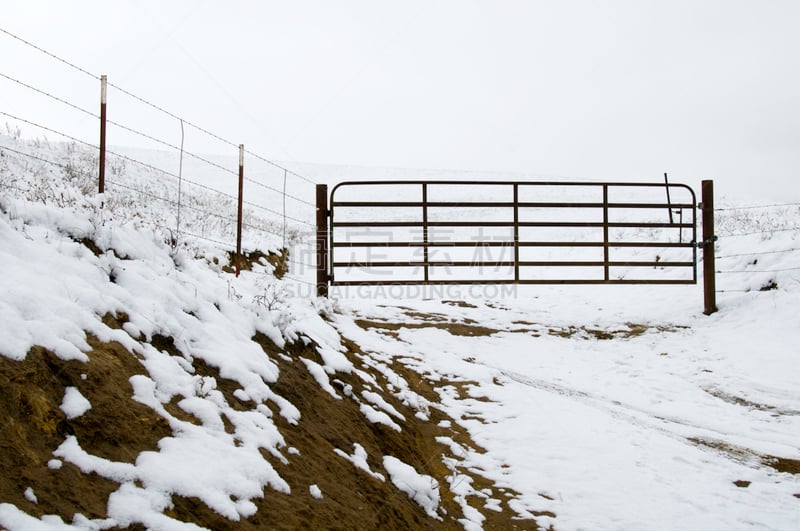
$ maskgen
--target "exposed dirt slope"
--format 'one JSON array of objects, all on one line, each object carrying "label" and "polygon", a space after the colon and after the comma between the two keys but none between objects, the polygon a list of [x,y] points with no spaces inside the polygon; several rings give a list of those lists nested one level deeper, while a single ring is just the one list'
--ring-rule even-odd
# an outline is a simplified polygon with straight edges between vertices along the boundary
[{"label": "exposed dirt slope", "polygon": [[[442,461],[449,450],[434,439],[446,435],[461,444],[476,447],[456,424],[439,423],[447,418],[433,407],[427,422],[415,417],[415,410],[401,403],[386,390],[388,383],[382,374],[370,368],[365,355],[349,342],[347,355],[357,368],[373,377],[370,391],[377,392],[405,418],[400,433],[386,426],[367,422],[355,399],[365,387],[365,378],[350,374],[337,374],[330,379],[344,398],[337,400],[321,388],[300,358],[321,361],[313,345],[296,344],[282,350],[261,334],[253,338],[280,367],[280,377],[272,389],[299,409],[302,417],[297,425],[289,424],[275,409],[273,417],[288,445],[299,450],[285,463],[264,451],[263,455],[291,487],[291,496],[268,489],[257,503],[258,512],[248,520],[233,522],[211,510],[199,500],[172,496],[173,507],[164,513],[178,520],[213,529],[463,529],[462,510],[447,487],[447,476],[453,473]],[[112,460],[133,463],[140,451],[157,450],[159,440],[172,434],[168,423],[153,410],[133,400],[129,377],[145,371],[135,356],[116,343],[104,344],[89,336],[89,362],[65,361],[37,346],[20,362],[0,357],[0,427],[4,436],[0,440],[0,502],[9,502],[33,516],[57,515],[69,523],[77,512],[89,518],[105,518],[107,499],[119,484],[92,474],[85,474],[67,461],[58,468],[48,467],[53,452],[68,435],[75,435],[86,452]],[[405,493],[394,487],[381,463],[384,455],[392,455],[439,482],[441,497],[440,519],[433,519]],[[536,529],[533,521],[519,520],[503,501],[500,512],[485,510],[481,499],[470,499],[470,504],[486,516],[485,529]],[[237,382],[222,378],[217,369],[199,360],[191,360],[196,374],[214,378],[229,404],[240,410],[253,410],[257,404],[236,398]],[[91,410],[69,421],[59,407],[68,386],[76,387],[92,406]],[[334,453],[335,448],[351,454],[356,442],[366,450],[370,470],[385,475],[386,481],[376,479]],[[434,384],[405,367],[395,365],[392,369],[433,403],[436,399]],[[469,470],[457,471],[470,476],[477,490],[489,487],[509,499],[515,494],[493,486]],[[151,345],[174,356],[178,354],[171,338],[158,336],[151,339]],[[179,396],[165,406],[172,415],[199,425],[200,421],[178,407]],[[128,316],[105,317],[108,326],[118,327]],[[322,499],[313,498],[308,487],[316,484],[323,493]],[[35,504],[23,494],[30,487],[39,501]]]}]

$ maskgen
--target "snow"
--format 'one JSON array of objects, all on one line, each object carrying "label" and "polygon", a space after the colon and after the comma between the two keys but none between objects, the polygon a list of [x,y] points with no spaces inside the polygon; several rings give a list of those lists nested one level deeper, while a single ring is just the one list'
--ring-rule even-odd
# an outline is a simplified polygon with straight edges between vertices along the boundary
[{"label": "snow", "polygon": [[[765,467],[757,456],[777,455],[794,459],[800,458],[796,356],[800,330],[794,311],[798,301],[796,289],[751,295],[737,303],[722,304],[722,311],[708,318],[699,313],[697,288],[667,289],[660,297],[646,300],[633,287],[621,290],[620,302],[609,301],[601,290],[580,289],[585,304],[574,306],[575,292],[559,304],[558,289],[520,290],[516,300],[499,310],[472,299],[475,308],[446,309],[437,301],[404,301],[406,323],[420,322],[407,314],[424,311],[448,312],[451,318],[503,330],[487,337],[459,337],[437,328],[402,327],[394,344],[375,331],[358,331],[343,317],[336,325],[377,356],[410,358],[422,370],[467,382],[465,394],[453,386],[442,387],[441,404],[487,453],[471,452],[466,461],[497,483],[525,493],[519,500],[521,511],[554,511],[556,529],[651,529],[666,521],[680,528],[738,529],[753,525],[791,529],[798,516],[798,479]],[[567,324],[624,332],[636,321],[651,327],[645,334],[627,338],[603,341],[578,331],[571,339],[547,332]],[[351,300],[352,311],[401,320],[404,312]],[[719,397],[735,396],[763,407],[732,403]],[[734,485],[736,480],[752,481],[746,490]]]},{"label": "snow", "polygon": [[360,410],[367,419],[370,422],[387,426],[395,431],[400,432],[401,428],[397,423],[393,421],[391,417],[384,412],[378,410],[374,407],[368,404],[362,404],[360,406]]},{"label": "snow", "polygon": [[32,488],[29,487],[25,489],[24,493],[24,497],[29,501],[32,503],[38,503],[38,500]]},{"label": "snow", "polygon": [[434,518],[441,519],[437,514],[440,499],[439,486],[435,479],[430,476],[418,473],[413,467],[392,456],[384,456],[383,464],[390,476],[391,482],[399,489],[407,494],[425,510],[427,514]]},{"label": "snow", "polygon": [[368,454],[362,445],[358,443],[353,443],[354,449],[353,454],[348,454],[340,449],[334,449],[334,452],[341,457],[351,462],[357,468],[364,471],[374,478],[385,482],[385,478],[382,474],[372,471],[367,461]]},{"label": "snow", "polygon": [[[395,399],[427,421],[435,409],[448,416],[438,427],[467,430],[476,447],[443,436],[443,462],[452,473],[442,484],[392,456],[369,456],[360,441],[334,452],[374,479],[391,482],[436,519],[442,494],[449,490],[464,511],[463,527],[481,530],[487,512],[498,511],[504,488],[514,493],[508,504],[517,514],[562,531],[585,529],[796,529],[800,516],[800,477],[768,466],[770,456],[800,460],[800,311],[797,232],[766,219],[720,215],[718,255],[718,274],[718,313],[703,316],[701,286],[584,286],[397,288],[332,289],[333,301],[309,298],[306,285],[284,279],[287,294],[272,309],[258,303],[268,268],[260,265],[233,281],[214,261],[222,250],[198,241],[173,249],[158,228],[120,206],[111,215],[97,199],[77,200],[63,207],[0,193],[0,355],[21,361],[34,344],[50,350],[63,360],[88,361],[87,335],[120,343],[141,361],[144,373],[131,377],[132,397],[162,416],[174,432],[130,463],[115,462],[86,452],[75,435],[67,435],[46,465],[55,470],[65,463],[120,483],[108,501],[108,520],[93,520],[77,515],[70,524],[53,515],[35,518],[9,503],[0,503],[0,526],[11,531],[123,527],[138,523],[152,529],[199,529],[165,515],[173,496],[194,497],[234,523],[252,515],[266,489],[293,496],[288,484],[262,455],[262,450],[284,464],[300,453],[285,442],[271,411],[293,425],[302,421],[298,408],[273,390],[280,365],[251,340],[262,332],[282,348],[288,341],[313,342],[318,359],[299,358],[314,382],[338,400],[337,372],[371,381],[344,356],[344,338],[357,344],[364,362],[385,376]],[[344,396],[357,402],[366,420],[401,432],[405,417],[374,389],[355,393],[351,386],[339,386]],[[194,374],[191,361],[200,359],[238,386],[234,396],[257,405],[241,412],[226,401],[215,378]],[[68,418],[79,418],[92,406],[75,386],[67,388],[60,408]],[[436,401],[423,397],[396,370],[402,364],[435,384]],[[7,155],[3,175],[15,175],[17,187],[35,182],[18,159]],[[148,342],[156,335],[175,338],[175,352],[161,352]],[[131,317],[120,330],[107,327],[101,317],[125,312]],[[172,414],[163,406],[178,396],[177,407],[198,421],[194,424]],[[461,469],[486,477],[493,487],[480,491]],[[783,210],[780,223],[797,228],[800,212]],[[488,331],[460,336],[449,325],[485,327]],[[102,250],[98,256],[78,242],[88,237]],[[55,158],[62,148],[43,146],[41,152]],[[322,500],[322,491],[314,483],[308,494]],[[312,283],[313,270],[295,274]],[[778,289],[759,291],[773,280]],[[466,503],[477,497],[480,511]],[[14,142],[0,135],[0,146]]]},{"label": "snow", "polygon": [[82,415],[91,408],[91,404],[80,392],[77,388],[70,386],[65,389],[65,394],[61,405],[61,409],[66,415],[68,419],[73,419]]}]

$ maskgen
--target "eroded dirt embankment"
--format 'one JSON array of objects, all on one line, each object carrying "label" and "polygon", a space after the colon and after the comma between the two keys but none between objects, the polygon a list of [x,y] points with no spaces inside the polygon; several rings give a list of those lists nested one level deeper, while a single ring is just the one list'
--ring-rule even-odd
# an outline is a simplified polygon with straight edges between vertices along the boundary
[{"label": "eroded dirt embankment", "polygon": [[[416,410],[393,396],[385,374],[375,369],[357,345],[346,341],[347,357],[362,374],[336,373],[330,380],[341,396],[337,400],[312,378],[302,358],[322,363],[313,345],[299,342],[282,350],[260,333],[253,338],[280,370],[279,380],[271,386],[274,392],[292,403],[302,414],[297,424],[288,423],[273,402],[266,402],[288,447],[296,449],[282,460],[262,450],[262,454],[292,489],[289,495],[266,488],[263,498],[253,500],[259,510],[249,519],[234,522],[212,511],[199,499],[172,495],[173,506],[163,513],[175,519],[213,529],[463,529],[463,509],[448,488],[448,479],[455,473],[468,476],[475,490],[490,488],[503,499],[498,511],[483,509],[483,499],[469,497],[467,501],[485,516],[485,529],[536,529],[533,521],[519,519],[506,503],[517,494],[494,486],[473,471],[445,466],[444,457],[456,458],[435,437],[447,437],[466,447],[477,448],[464,431],[434,406],[438,398],[434,386],[465,382],[434,382],[397,363],[390,368],[432,404],[426,421],[415,416]],[[90,519],[106,519],[108,497],[120,484],[92,473],[86,474],[68,461],[53,461],[53,451],[71,434],[87,453],[113,461],[133,463],[142,451],[158,451],[158,441],[173,434],[168,422],[154,410],[132,399],[131,376],[146,373],[138,358],[117,343],[103,343],[89,336],[88,363],[62,360],[47,350],[35,346],[21,362],[0,356],[0,421],[3,436],[0,440],[0,501],[11,503],[32,516],[58,515],[66,522],[72,522],[76,512]],[[395,488],[381,462],[389,454],[436,480],[442,498],[437,520],[431,517],[405,493]],[[257,404],[236,397],[240,384],[222,377],[217,368],[179,353],[170,337],[155,336],[149,342],[165,354],[187,357],[197,375],[213,378],[226,401],[236,410],[254,410]],[[402,431],[367,421],[357,399],[366,390],[377,393],[405,419],[395,419]],[[91,410],[69,420],[60,408],[67,387],[75,387],[91,404]],[[387,479],[382,482],[336,454],[335,449],[352,454],[355,442],[365,449],[369,468]],[[178,395],[165,405],[171,416],[200,425],[201,420],[180,408]],[[105,324],[118,329],[128,316],[105,316]],[[322,500],[312,497],[309,486],[317,485],[323,494]],[[226,431],[232,433],[235,428],[229,420],[223,419]],[[128,529],[143,528],[138,523]]]}]

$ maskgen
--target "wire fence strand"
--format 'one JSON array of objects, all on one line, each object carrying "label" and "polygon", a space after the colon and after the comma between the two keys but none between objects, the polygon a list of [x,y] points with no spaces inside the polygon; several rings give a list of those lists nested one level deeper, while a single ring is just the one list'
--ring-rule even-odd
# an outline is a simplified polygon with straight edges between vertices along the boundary
[{"label": "wire fence strand", "polygon": [[21,81],[1,72],[0,71],[0,76],[6,79],[54,100],[70,107],[99,120],[100,116],[59,97]]},{"label": "wire fence strand", "polygon": [[781,272],[796,271],[800,271],[800,267],[795,268],[785,268],[766,270],[719,270],[715,273],[722,274],[739,274],[762,273],[770,273]]},{"label": "wire fence strand", "polygon": [[[250,150],[244,150],[249,155],[273,167],[283,171],[283,190],[254,178],[247,177],[248,182],[283,196],[284,213],[271,208],[248,201],[242,201],[249,206],[283,218],[283,230],[273,230],[269,227],[250,222],[241,224],[246,229],[283,237],[286,246],[286,220],[313,228],[314,224],[300,218],[287,215],[285,211],[287,198],[316,209],[315,203],[286,192],[286,177],[291,176],[313,186],[314,181],[303,175]],[[235,147],[239,145],[196,124],[188,121],[160,106],[109,81],[107,86],[200,132],[228,146]],[[110,150],[104,150],[107,154],[121,161],[126,161],[161,175],[169,177],[233,200],[238,197],[180,176],[134,157]],[[157,137],[116,121],[106,120],[105,122],[140,137],[185,154],[228,174],[238,176],[236,171],[197,154],[185,151],[181,148]],[[101,119],[99,115],[53,93],[16,78],[0,71],[0,77],[23,88],[66,106],[94,119]],[[0,110],[0,115],[50,133],[93,151],[100,150],[100,146],[54,128],[20,117],[13,113]],[[172,206],[180,205],[180,189],[177,200],[153,192],[140,186],[127,184],[117,177],[105,181],[114,189],[126,190]],[[32,153],[0,145],[0,150],[38,161],[91,178],[97,177],[93,173],[85,171],[81,168],[72,168],[69,160],[60,162]],[[0,27],[0,32],[37,51],[95,80],[101,80],[99,76]],[[213,243],[229,250],[234,247],[231,243],[182,229],[178,225],[174,233]],[[236,218],[190,205],[183,205],[188,209],[204,216],[217,218],[226,222],[235,223]],[[315,269],[316,265],[286,257],[289,262],[303,268]],[[312,286],[317,284],[287,274],[286,279]],[[6,183],[7,188],[26,191],[12,183]],[[38,143],[32,151],[40,151]]]},{"label": "wire fence strand", "polygon": [[771,251],[751,252],[745,253],[741,253],[726,255],[721,255],[715,257],[718,259],[722,259],[738,257],[743,257],[763,255],[776,254],[781,254],[800,251],[800,248],[794,248],[790,249]]},{"label": "wire fence strand", "polygon": [[717,212],[734,211],[743,210],[760,209],[773,208],[796,207],[800,207],[800,203],[780,203],[776,204],[756,205],[733,207],[729,207],[715,208],[714,211]]},{"label": "wire fence strand", "polygon": [[[185,124],[206,135],[230,146],[238,148],[238,144],[222,137],[159,106],[109,81],[107,85],[143,104],[148,106],[170,117],[184,122]],[[96,80],[100,81],[100,76],[96,75],[81,67],[1,27],[0,32],[84,74]],[[289,174],[293,176],[301,179],[309,183],[314,184],[314,182],[304,176],[251,151],[245,151],[249,154],[277,168],[284,170]],[[29,87],[36,91],[33,87]]]},{"label": "wire fence strand", "polygon": [[0,28],[0,32],[1,32],[19,41],[60,62],[69,66],[74,69],[95,79],[100,81],[100,77],[46,50],[14,34],[1,27]]},{"label": "wire fence strand", "polygon": [[745,236],[765,234],[769,234],[777,232],[781,232],[800,231],[800,226],[796,227],[778,228],[772,229],[738,233],[722,234],[718,235],[721,238],[740,237]]}]

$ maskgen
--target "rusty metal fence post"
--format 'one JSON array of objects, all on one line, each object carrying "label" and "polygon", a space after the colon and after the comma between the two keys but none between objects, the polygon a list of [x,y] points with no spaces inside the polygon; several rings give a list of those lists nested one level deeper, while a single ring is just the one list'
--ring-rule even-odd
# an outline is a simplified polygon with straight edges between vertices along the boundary
[{"label": "rusty metal fence post", "polygon": [[610,260],[609,235],[609,202],[608,185],[604,183],[602,188],[603,198],[603,244],[604,260],[603,264],[604,270],[604,281],[610,281],[610,268],[609,264]]},{"label": "rusty metal fence post", "polygon": [[428,187],[427,183],[422,183],[422,223],[423,255],[424,265],[423,269],[424,281],[427,282],[430,280],[429,253],[429,236],[428,203]]},{"label": "rusty metal fence post", "polygon": [[704,293],[704,314],[709,315],[717,311],[716,300],[715,277],[715,243],[717,239],[714,228],[714,215],[713,180],[704,180],[701,185],[702,235],[702,241],[700,244],[703,250],[703,271]]},{"label": "rusty metal fence post", "polygon": [[104,193],[105,177],[106,142],[107,92],[107,75],[102,75],[100,80],[101,82],[101,95],[100,118],[100,135],[99,158],[99,192],[100,194]]},{"label": "rusty metal fence post", "polygon": [[514,278],[515,282],[519,282],[520,278],[520,248],[519,219],[519,183],[513,183],[513,201],[514,205],[513,218],[513,234],[514,246],[513,250],[514,254],[513,258],[514,262]]},{"label": "rusty metal fence post", "polygon": [[329,280],[328,269],[328,189],[326,184],[316,184],[316,223],[317,227],[316,238],[316,292],[318,297],[328,297],[328,284]]},{"label": "rusty metal fence post", "polygon": [[241,266],[241,252],[243,204],[243,188],[244,166],[244,146],[242,143],[239,147],[239,162],[238,185],[238,198],[237,221],[237,236],[235,264],[235,269],[237,278],[240,274]]}]

